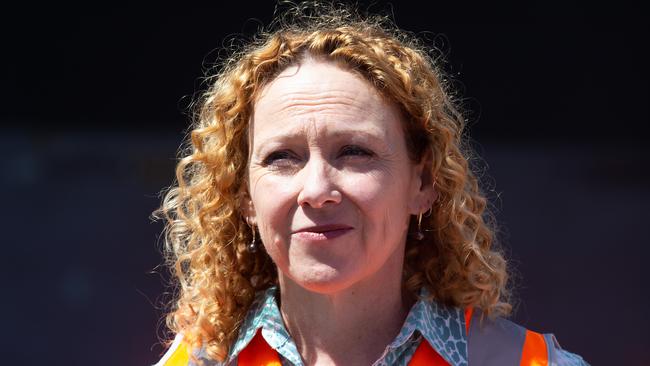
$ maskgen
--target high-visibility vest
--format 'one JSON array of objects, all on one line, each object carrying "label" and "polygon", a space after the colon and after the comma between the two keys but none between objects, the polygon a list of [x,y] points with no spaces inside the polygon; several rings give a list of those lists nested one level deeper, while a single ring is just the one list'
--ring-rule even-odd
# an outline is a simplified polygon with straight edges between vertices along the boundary
[{"label": "high-visibility vest", "polygon": [[[518,326],[505,320],[484,328],[478,327],[471,327],[472,318],[476,316],[471,307],[465,311],[465,322],[468,339],[469,366],[476,364],[499,365],[512,365],[517,363],[512,357],[519,358],[519,366],[548,366],[548,354],[547,343],[543,335]],[[280,357],[277,352],[267,344],[259,329],[249,344],[240,353],[237,358],[237,366],[281,366]],[[423,338],[410,361],[408,366],[449,366],[448,362]],[[190,355],[186,347],[182,344],[178,344],[176,350],[158,364],[160,366],[188,366]],[[521,349],[517,343],[517,339],[507,339],[498,334],[505,332],[514,334],[518,332],[521,339]],[[475,347],[471,342],[478,343]],[[504,347],[511,348],[510,350],[503,349]]]}]

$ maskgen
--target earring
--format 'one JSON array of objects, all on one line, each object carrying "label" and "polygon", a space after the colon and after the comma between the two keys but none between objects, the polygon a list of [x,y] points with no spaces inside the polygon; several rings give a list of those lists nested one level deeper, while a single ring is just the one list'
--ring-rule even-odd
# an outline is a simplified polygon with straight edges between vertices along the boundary
[{"label": "earring", "polygon": [[256,253],[258,249],[258,243],[256,237],[256,231],[255,227],[252,227],[252,238],[251,242],[247,245],[247,250],[251,253]]},{"label": "earring", "polygon": [[421,228],[422,213],[421,212],[418,216],[418,228],[415,234],[415,239],[419,241],[420,241],[425,238]]}]

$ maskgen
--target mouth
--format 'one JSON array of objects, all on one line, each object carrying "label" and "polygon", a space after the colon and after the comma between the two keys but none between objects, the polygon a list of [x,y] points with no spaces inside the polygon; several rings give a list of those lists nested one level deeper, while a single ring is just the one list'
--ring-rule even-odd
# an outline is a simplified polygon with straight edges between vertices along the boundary
[{"label": "mouth", "polygon": [[303,228],[296,231],[292,233],[292,236],[302,239],[311,240],[326,240],[335,238],[346,234],[352,231],[354,228],[348,225],[338,224],[331,224],[329,225],[322,225]]}]

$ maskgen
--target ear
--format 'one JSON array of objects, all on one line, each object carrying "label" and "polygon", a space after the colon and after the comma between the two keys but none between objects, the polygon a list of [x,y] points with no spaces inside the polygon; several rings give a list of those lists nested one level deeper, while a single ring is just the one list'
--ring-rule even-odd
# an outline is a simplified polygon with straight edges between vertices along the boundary
[{"label": "ear", "polygon": [[239,210],[241,214],[247,222],[251,227],[256,225],[256,214],[254,206],[246,185],[247,184],[242,184],[238,194]]},{"label": "ear", "polygon": [[415,215],[426,212],[431,208],[437,197],[437,193],[435,189],[435,178],[433,175],[433,159],[431,150],[427,149],[420,162],[414,166],[412,193],[412,198],[408,208],[410,214]]}]

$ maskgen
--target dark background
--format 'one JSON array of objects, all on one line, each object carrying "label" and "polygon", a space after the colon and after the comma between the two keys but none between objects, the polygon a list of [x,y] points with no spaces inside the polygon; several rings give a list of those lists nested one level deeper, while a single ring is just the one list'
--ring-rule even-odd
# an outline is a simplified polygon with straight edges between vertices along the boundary
[{"label": "dark background", "polygon": [[[159,268],[162,224],[150,222],[149,215],[159,204],[158,192],[172,183],[177,151],[188,125],[187,105],[201,89],[202,69],[214,62],[224,41],[235,35],[249,36],[272,18],[274,2],[239,2],[198,6],[43,6],[32,2],[20,9],[5,7],[2,12],[0,148],[3,235],[1,249],[3,288],[0,312],[6,325],[1,339],[3,365],[145,365],[155,363],[164,350],[159,341],[164,329],[160,321],[166,271]],[[475,148],[484,160],[481,176],[495,206],[504,246],[515,269],[518,304],[514,320],[534,330],[555,333],[563,347],[579,354],[594,365],[618,364],[635,365],[650,364],[647,277],[641,266],[650,254],[647,221],[650,204],[649,148],[647,143],[648,105],[648,24],[645,10],[618,1],[597,6],[575,3],[505,4],[393,2],[392,11],[399,27],[421,34],[448,55],[445,67],[463,96]],[[380,13],[392,9],[380,0],[370,7]]]}]

